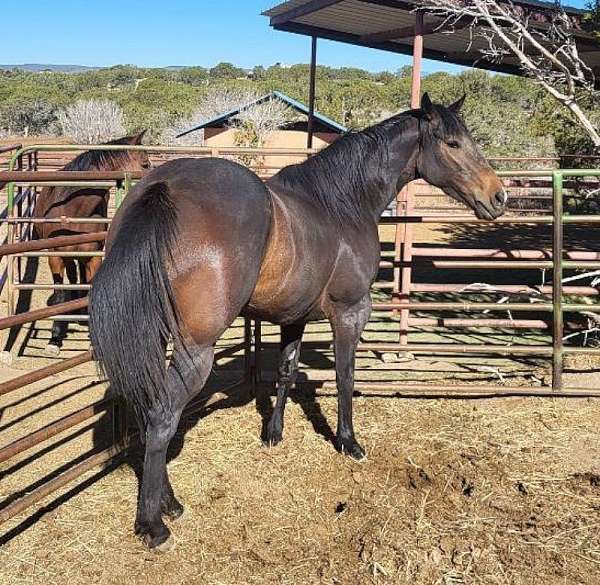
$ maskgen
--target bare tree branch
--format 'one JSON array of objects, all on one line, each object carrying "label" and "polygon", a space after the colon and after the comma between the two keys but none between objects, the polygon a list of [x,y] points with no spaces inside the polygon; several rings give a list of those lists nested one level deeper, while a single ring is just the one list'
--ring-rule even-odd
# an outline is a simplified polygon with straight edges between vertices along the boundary
[{"label": "bare tree branch", "polygon": [[79,144],[95,144],[126,135],[124,116],[120,107],[115,103],[109,100],[90,99],[78,101],[57,113],[58,123],[62,134],[69,137]]},{"label": "bare tree branch", "polygon": [[600,149],[600,131],[583,109],[578,101],[579,93],[597,94],[594,88],[595,81],[593,72],[580,56],[573,32],[573,21],[560,7],[546,9],[544,13],[544,25],[532,26],[531,13],[509,1],[489,0],[422,0],[418,9],[443,18],[447,24],[463,19],[470,19],[471,39],[479,38],[485,40],[485,47],[479,50],[488,61],[499,62],[512,53],[517,59],[523,72],[534,79],[559,103],[570,110],[574,117],[589,136],[596,147]]}]

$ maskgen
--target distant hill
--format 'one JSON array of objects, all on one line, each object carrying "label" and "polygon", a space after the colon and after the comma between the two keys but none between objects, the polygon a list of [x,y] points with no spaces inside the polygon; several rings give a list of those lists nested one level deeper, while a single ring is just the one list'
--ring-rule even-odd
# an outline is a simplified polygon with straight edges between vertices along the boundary
[{"label": "distant hill", "polygon": [[68,73],[75,73],[92,70],[100,69],[100,67],[92,67],[80,65],[68,65],[40,64],[26,64],[4,65],[0,64],[0,70],[20,70],[32,72],[50,71]]}]

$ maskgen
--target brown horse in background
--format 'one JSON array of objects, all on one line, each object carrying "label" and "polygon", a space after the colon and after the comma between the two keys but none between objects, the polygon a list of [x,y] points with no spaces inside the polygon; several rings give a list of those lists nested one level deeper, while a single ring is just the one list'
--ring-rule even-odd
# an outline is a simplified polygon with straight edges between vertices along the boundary
[{"label": "brown horse in background", "polygon": [[[66,218],[107,218],[110,189],[91,187],[44,187],[37,196],[33,217],[39,219]],[[137,171],[150,168],[151,164],[146,152],[122,150],[90,150],[79,155],[61,169],[67,171]],[[76,260],[79,265],[79,280],[81,284],[89,284],[101,264],[101,258],[97,256],[67,257],[53,256],[48,258],[54,285],[63,285],[66,272],[70,284],[78,284]],[[106,230],[106,223],[35,223],[34,228],[34,236],[39,239],[62,236],[94,233]],[[45,352],[58,356],[69,325],[65,322],[54,321],[51,338]],[[55,250],[62,252],[94,252],[103,250],[103,241],[62,247]],[[76,291],[62,290],[58,289],[48,299],[49,306],[71,300],[77,296]],[[137,134],[121,138],[105,143],[109,145],[140,145],[145,131]]]}]

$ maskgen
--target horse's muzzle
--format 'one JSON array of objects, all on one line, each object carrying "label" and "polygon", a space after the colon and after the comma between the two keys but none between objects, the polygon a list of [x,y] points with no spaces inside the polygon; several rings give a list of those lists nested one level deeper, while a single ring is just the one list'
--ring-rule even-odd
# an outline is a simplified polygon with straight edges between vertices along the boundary
[{"label": "horse's muzzle", "polygon": [[505,211],[508,198],[507,192],[503,189],[498,191],[487,201],[477,200],[474,208],[475,214],[478,219],[493,220],[501,216]]}]

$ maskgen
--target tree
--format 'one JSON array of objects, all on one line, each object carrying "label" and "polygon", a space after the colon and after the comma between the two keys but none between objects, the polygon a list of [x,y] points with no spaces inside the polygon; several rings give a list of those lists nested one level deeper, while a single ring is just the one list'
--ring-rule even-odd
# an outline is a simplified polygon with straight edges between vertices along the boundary
[{"label": "tree", "polygon": [[115,103],[108,100],[92,100],[79,100],[58,113],[58,121],[63,135],[67,136],[80,144],[95,144],[126,135],[124,115],[120,107]]},{"label": "tree", "polygon": [[210,70],[210,77],[218,79],[234,79],[247,76],[244,70],[240,68],[236,67],[232,64],[227,62],[221,62],[211,69]]},{"label": "tree", "polygon": [[179,81],[185,84],[196,86],[204,85],[207,83],[209,75],[207,70],[202,67],[187,67],[180,70],[177,76]]},{"label": "tree", "polygon": [[28,137],[30,134],[37,135],[50,134],[54,131],[54,127],[56,120],[56,110],[54,106],[46,101],[42,100],[20,100],[6,103],[0,111],[0,126],[3,126],[7,134],[21,134]]},{"label": "tree", "polygon": [[544,28],[531,26],[531,14],[519,6],[497,0],[423,0],[419,7],[431,14],[442,16],[446,26],[466,21],[470,23],[471,33],[487,40],[487,47],[481,51],[488,60],[500,62],[508,52],[516,56],[523,72],[534,79],[554,99],[570,111],[574,118],[590,137],[596,147],[600,149],[600,130],[581,105],[584,95],[594,94],[594,74],[580,56],[573,32],[573,22],[560,6],[546,9],[542,17],[546,20]]},{"label": "tree", "polygon": [[600,0],[593,0],[587,3],[587,9],[589,11],[586,15],[584,20],[587,26],[595,35],[600,43]]}]

